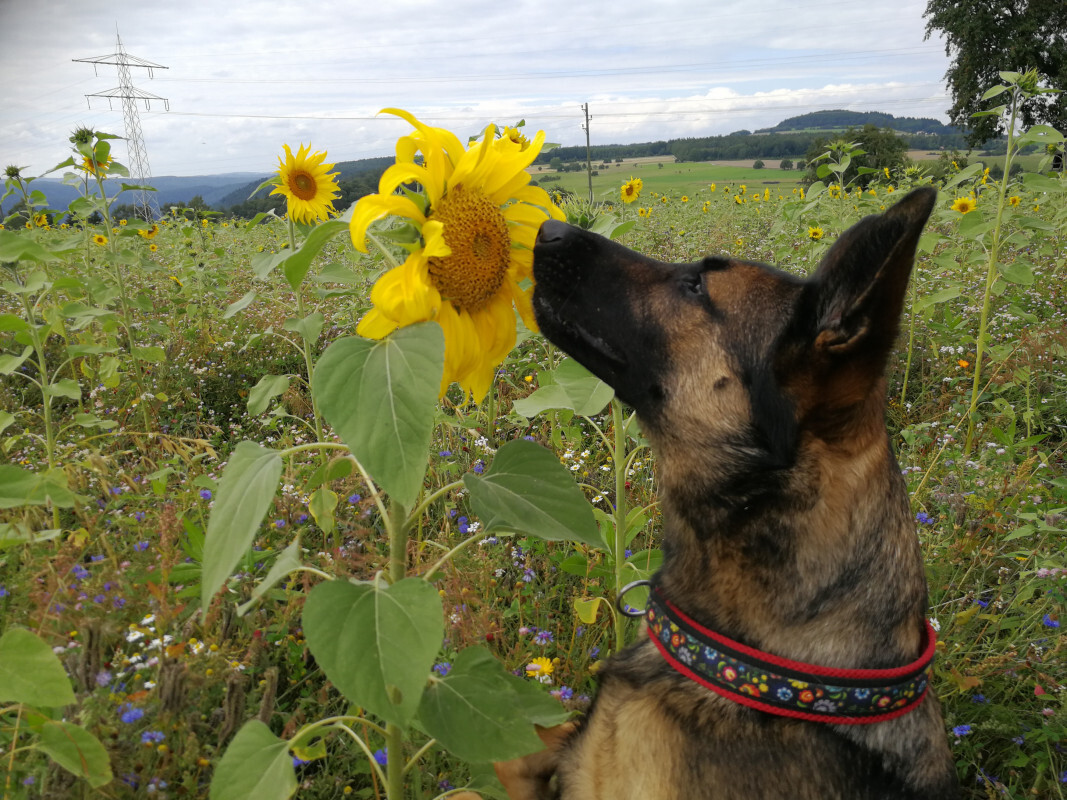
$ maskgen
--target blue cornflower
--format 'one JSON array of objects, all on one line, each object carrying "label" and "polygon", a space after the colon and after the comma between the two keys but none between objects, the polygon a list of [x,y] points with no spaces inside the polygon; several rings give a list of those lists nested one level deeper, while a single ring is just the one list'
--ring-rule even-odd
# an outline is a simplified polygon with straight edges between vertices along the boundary
[{"label": "blue cornflower", "polygon": [[275,527],[280,529],[286,527],[286,521],[283,519],[279,519],[275,520]]},{"label": "blue cornflower", "polygon": [[916,515],[915,519],[919,524],[928,525],[932,525],[935,519],[925,512],[920,511]]},{"label": "blue cornflower", "polygon": [[544,630],[540,630],[534,638],[535,642],[541,645],[546,645],[552,642],[554,637],[550,631]]},{"label": "blue cornflower", "polygon": [[959,737],[965,736],[970,734],[972,731],[971,725],[961,725],[953,727],[953,734]]},{"label": "blue cornflower", "polygon": [[975,694],[971,696],[971,701],[974,703],[983,704],[988,702],[983,694]]},{"label": "blue cornflower", "polygon": [[561,700],[568,700],[572,699],[574,693],[572,689],[564,685],[559,690],[559,696]]},{"label": "blue cornflower", "polygon": [[105,556],[101,554],[91,555],[89,559],[93,562],[98,562],[104,560]]},{"label": "blue cornflower", "polygon": [[387,765],[387,749],[383,748],[380,748],[373,753],[374,759],[379,765],[383,767]]},{"label": "blue cornflower", "polygon": [[535,441],[535,438],[531,435],[527,435],[522,438],[527,441]]},{"label": "blue cornflower", "polygon": [[1052,618],[1049,614],[1045,614],[1042,619],[1042,624],[1047,627],[1054,628],[1060,628],[1060,622]]},{"label": "blue cornflower", "polygon": [[123,597],[115,597],[113,600],[113,605],[116,609],[121,608],[125,605],[126,601]]},{"label": "blue cornflower", "polygon": [[468,518],[465,516],[460,516],[458,519],[458,529],[461,534],[466,534],[469,530]]},{"label": "blue cornflower", "polygon": [[1025,738],[1021,735],[1012,738],[1013,743],[1021,747],[1025,742]]},{"label": "blue cornflower", "polygon": [[111,682],[113,678],[112,674],[106,670],[102,670],[96,674],[95,679],[97,686],[102,687],[108,686]]},{"label": "blue cornflower", "polygon": [[22,783],[26,786],[31,786],[35,784],[36,780],[35,776],[30,775],[23,779]]},{"label": "blue cornflower", "polygon": [[146,515],[144,511],[137,511],[133,515],[137,522],[142,522],[146,519]]},{"label": "blue cornflower", "polygon": [[523,582],[530,583],[535,579],[535,574],[533,568],[525,568],[523,574],[522,578]]},{"label": "blue cornflower", "polygon": [[446,458],[451,456],[452,455],[452,451],[445,449],[447,450],[442,450],[439,452],[439,456]]},{"label": "blue cornflower", "polygon": [[361,495],[357,494],[352,494],[346,499],[349,504],[357,504],[362,500]]},{"label": "blue cornflower", "polygon": [[455,788],[447,779],[443,779],[439,781],[438,788],[443,792],[449,791]]},{"label": "blue cornflower", "polygon": [[8,591],[4,585],[0,585],[0,598],[8,596]]},{"label": "blue cornflower", "polygon": [[75,578],[79,580],[84,580],[90,577],[90,574],[88,570],[80,564],[76,564],[72,569]]},{"label": "blue cornflower", "polygon": [[294,755],[292,757],[292,765],[294,769],[309,763],[309,761],[305,761]]},{"label": "blue cornflower", "polygon": [[309,519],[309,516],[306,514],[300,514],[298,518],[298,523],[304,524]]},{"label": "blue cornflower", "polygon": [[98,604],[103,602],[106,598],[106,596],[102,594],[98,594],[93,597],[93,602]]},{"label": "blue cornflower", "polygon": [[480,460],[473,466],[473,471],[477,474],[483,473],[484,469],[484,462]]},{"label": "blue cornflower", "polygon": [[140,719],[144,716],[144,711],[127,703],[120,707],[121,715],[120,713],[120,718],[123,723],[130,724]]},{"label": "blue cornflower", "polygon": [[446,676],[450,671],[452,667],[451,663],[447,662],[441,662],[434,664],[433,671],[442,677]]},{"label": "blue cornflower", "polygon": [[165,738],[163,733],[159,731],[144,731],[141,736],[141,741],[146,744],[162,742]]},{"label": "blue cornflower", "polygon": [[627,560],[628,559],[632,556],[632,550],[628,548],[624,550],[624,556]]},{"label": "blue cornflower", "polygon": [[596,659],[599,655],[600,650],[598,646],[595,646],[590,649],[589,654],[590,659]]},{"label": "blue cornflower", "polygon": [[139,541],[134,546],[136,551],[143,551],[148,549],[150,545],[148,541]]},{"label": "blue cornflower", "polygon": [[200,498],[204,500],[210,500],[212,497],[212,492],[208,489],[201,489],[199,493]]}]

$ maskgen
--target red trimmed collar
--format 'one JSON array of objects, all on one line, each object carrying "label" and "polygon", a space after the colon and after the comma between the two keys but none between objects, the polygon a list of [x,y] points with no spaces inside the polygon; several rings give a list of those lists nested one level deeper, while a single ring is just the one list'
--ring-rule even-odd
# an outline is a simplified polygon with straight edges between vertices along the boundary
[{"label": "red trimmed collar", "polygon": [[708,689],[734,702],[772,714],[810,721],[839,724],[866,724],[888,720],[905,714],[917,707],[928,691],[937,635],[926,621],[921,656],[910,664],[890,669],[837,669],[786,659],[745,645],[708,629],[689,617],[663,596],[657,586],[650,587],[646,613],[648,634],[660,653],[675,670]]}]

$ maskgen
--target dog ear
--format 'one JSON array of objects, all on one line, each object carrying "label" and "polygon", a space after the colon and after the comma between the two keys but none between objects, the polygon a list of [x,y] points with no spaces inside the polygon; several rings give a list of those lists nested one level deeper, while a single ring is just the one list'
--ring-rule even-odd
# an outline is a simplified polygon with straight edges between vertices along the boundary
[{"label": "dog ear", "polygon": [[884,360],[896,339],[907,287],[920,235],[935,203],[936,190],[931,187],[922,187],[914,190],[883,214],[867,217],[849,228],[828,251],[814,274],[811,287],[814,292],[816,331],[814,345],[816,352],[833,360],[835,355],[855,355],[880,361],[879,374],[884,365]]}]

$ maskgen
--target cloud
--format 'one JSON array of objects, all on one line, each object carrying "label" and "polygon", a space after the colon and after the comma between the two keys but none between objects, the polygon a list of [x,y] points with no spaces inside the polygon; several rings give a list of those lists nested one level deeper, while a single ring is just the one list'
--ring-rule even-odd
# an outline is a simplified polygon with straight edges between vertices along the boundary
[{"label": "cloud", "polygon": [[166,66],[150,80],[144,70],[133,70],[133,84],[169,100],[169,114],[158,101],[138,113],[154,175],[273,170],[283,143],[311,142],[335,161],[390,154],[406,125],[376,113],[385,106],[398,106],[463,135],[478,132],[488,122],[510,123],[520,118],[562,144],[584,143],[582,103],[590,103],[593,144],[721,134],[773,125],[785,117],[823,108],[848,108],[943,119],[948,103],[942,80],[947,64],[940,42],[923,40],[922,1],[875,7],[859,0],[812,0],[799,5],[773,0],[703,4],[617,0],[609,7],[593,8],[555,0],[510,2],[393,0],[389,3],[195,2],[163,6],[116,0],[103,12],[76,0],[57,0],[49,4],[5,3],[0,11],[0,68],[8,79],[0,112],[0,158],[41,171],[66,158],[69,132],[80,124],[122,135],[125,128],[120,102],[83,97],[118,85],[117,69],[71,61],[114,52],[116,18],[127,52]]}]

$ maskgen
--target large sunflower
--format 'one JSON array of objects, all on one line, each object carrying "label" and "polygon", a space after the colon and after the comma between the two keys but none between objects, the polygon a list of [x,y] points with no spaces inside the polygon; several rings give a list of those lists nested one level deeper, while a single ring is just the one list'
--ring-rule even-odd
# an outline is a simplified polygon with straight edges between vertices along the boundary
[{"label": "large sunflower", "polygon": [[[418,232],[405,261],[384,274],[371,289],[373,306],[357,327],[358,334],[378,340],[399,327],[435,319],[443,329],[446,343],[442,394],[453,381],[479,401],[490,387],[495,370],[514,346],[516,338],[515,309],[529,329],[536,330],[530,299],[532,276],[532,250],[539,226],[549,218],[565,219],[544,190],[530,185],[526,168],[540,152],[545,134],[539,131],[531,143],[508,134],[497,138],[495,126],[489,125],[481,138],[466,149],[453,133],[426,125],[404,110],[385,109],[411,123],[416,130],[398,140],[396,161],[380,178],[379,193],[365,196],[357,203],[350,223],[354,246],[365,253],[368,228],[376,220],[389,215],[405,218]],[[418,192],[395,193],[399,187],[418,184]]]},{"label": "large sunflower", "polygon": [[337,174],[327,172],[335,165],[323,163],[327,152],[310,153],[310,146],[301,145],[295,157],[288,145],[284,145],[285,159],[279,158],[279,172],[275,187],[270,194],[280,194],[286,196],[288,212],[293,219],[299,222],[311,223],[319,219],[325,219],[334,211],[332,203],[338,193]]}]

